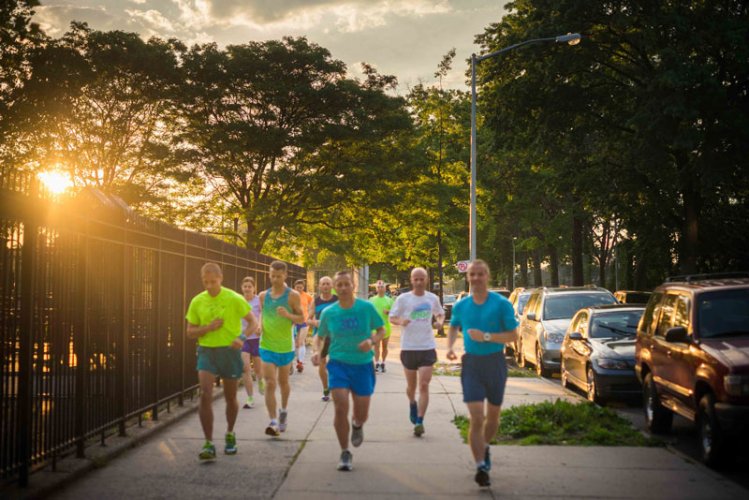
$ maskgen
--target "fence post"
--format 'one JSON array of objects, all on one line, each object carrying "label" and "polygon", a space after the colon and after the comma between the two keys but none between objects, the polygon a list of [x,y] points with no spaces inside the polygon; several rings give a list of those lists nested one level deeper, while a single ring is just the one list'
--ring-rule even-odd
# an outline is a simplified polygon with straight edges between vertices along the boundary
[{"label": "fence post", "polygon": [[19,367],[18,390],[18,407],[17,420],[15,424],[18,433],[17,448],[17,453],[20,464],[19,469],[19,485],[24,487],[28,485],[28,481],[31,462],[32,447],[33,389],[33,352],[34,330],[34,315],[37,248],[39,222],[37,218],[38,202],[38,182],[35,178],[31,180],[29,201],[31,201],[29,215],[23,222],[23,244],[21,256],[22,267],[21,274]]},{"label": "fence post", "polygon": [[74,341],[74,350],[77,359],[76,374],[76,391],[75,424],[76,446],[76,456],[82,459],[85,455],[86,426],[85,417],[87,408],[86,399],[88,394],[90,365],[88,357],[89,316],[88,307],[88,248],[89,242],[88,237],[89,227],[87,219],[78,263],[79,275],[82,284],[77,297],[77,311],[79,318],[76,331],[77,337]]},{"label": "fence post", "polygon": [[129,261],[127,241],[128,229],[123,230],[123,254],[121,283],[122,291],[122,329],[118,352],[117,373],[118,377],[116,395],[117,393],[117,407],[120,418],[119,427],[119,436],[126,436],[127,393],[128,359],[128,351],[130,327],[129,304],[130,300],[128,282],[130,278],[129,271]]},{"label": "fence post", "polygon": [[160,374],[160,337],[162,325],[161,303],[162,285],[162,239],[163,237],[160,223],[158,226],[158,252],[155,263],[155,273],[153,299],[152,306],[154,309],[154,320],[155,324],[154,335],[154,355],[155,359],[153,365],[154,372],[153,375],[154,397],[153,396],[154,405],[152,411],[152,419],[157,422],[159,418],[158,412],[159,402]]}]

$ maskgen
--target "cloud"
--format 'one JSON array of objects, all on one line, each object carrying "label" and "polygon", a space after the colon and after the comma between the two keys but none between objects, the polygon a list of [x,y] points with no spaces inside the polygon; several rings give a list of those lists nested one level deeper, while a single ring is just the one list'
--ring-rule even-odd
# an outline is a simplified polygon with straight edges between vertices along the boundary
[{"label": "cloud", "polygon": [[132,19],[140,22],[142,26],[150,31],[149,35],[154,36],[162,36],[172,34],[176,31],[174,24],[160,12],[152,9],[147,11],[126,9],[125,11]]},{"label": "cloud", "polygon": [[101,6],[87,7],[89,6],[78,6],[70,4],[60,4],[49,6],[40,6],[35,9],[36,13],[34,19],[47,34],[53,36],[59,36],[66,31],[69,26],[71,21],[85,21],[97,29],[115,29],[115,17],[110,14],[105,7]]}]

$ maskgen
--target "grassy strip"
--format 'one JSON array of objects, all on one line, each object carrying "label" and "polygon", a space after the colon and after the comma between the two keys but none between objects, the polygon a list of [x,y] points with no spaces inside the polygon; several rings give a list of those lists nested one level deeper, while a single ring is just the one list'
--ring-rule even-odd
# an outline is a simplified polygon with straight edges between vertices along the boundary
[{"label": "grassy strip", "polygon": [[[546,402],[515,406],[502,411],[500,426],[497,435],[491,444],[510,445],[566,445],[589,446],[662,446],[662,441],[646,437],[631,426],[630,422],[616,414],[613,410],[595,405],[589,402],[572,403],[558,399],[554,402]],[[467,417],[460,415],[453,420],[465,442],[467,438],[469,422]]]},{"label": "grassy strip", "polygon": [[[439,362],[440,363],[435,364],[433,374],[443,376],[453,376],[460,377],[461,373],[461,366],[458,364],[451,364]],[[531,378],[537,378],[537,375],[531,370],[508,367],[508,377]]]}]

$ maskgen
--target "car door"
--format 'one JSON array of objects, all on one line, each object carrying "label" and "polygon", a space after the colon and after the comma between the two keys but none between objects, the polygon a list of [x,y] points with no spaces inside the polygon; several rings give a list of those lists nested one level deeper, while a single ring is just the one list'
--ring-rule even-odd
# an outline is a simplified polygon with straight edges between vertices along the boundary
[{"label": "car door", "polygon": [[691,415],[694,406],[691,401],[693,392],[696,368],[692,366],[692,360],[690,354],[690,348],[692,341],[690,325],[691,301],[689,295],[685,293],[676,295],[672,327],[683,326],[690,335],[687,342],[671,342],[667,344],[671,352],[666,354],[670,361],[671,379],[673,383],[671,389],[680,404],[685,410],[685,412]]},{"label": "car door", "polygon": [[[536,330],[540,319],[542,299],[541,292],[532,297],[533,302],[528,305],[525,315],[523,338],[522,345],[523,353],[526,359],[535,360]],[[536,319],[529,318],[532,312]]]},{"label": "car door", "polygon": [[528,324],[530,320],[528,319],[528,315],[533,309],[534,305],[538,299],[538,294],[534,292],[531,296],[522,316],[520,330],[519,328],[520,338],[520,349],[524,351],[526,343],[526,333],[528,330]]},{"label": "car door", "polygon": [[[566,354],[565,368],[575,381],[581,381],[585,380],[585,369],[586,349],[585,340],[567,340],[569,344]],[[585,332],[589,317],[587,310],[578,311],[569,328],[569,333],[577,332],[586,337]]]},{"label": "car door", "polygon": [[674,370],[671,362],[672,352],[672,345],[665,340],[665,333],[672,326],[674,313],[679,295],[669,292],[664,297],[657,312],[658,317],[653,319],[657,321],[654,333],[651,350],[651,358],[653,377],[659,392],[665,400],[664,402],[672,402],[676,397],[676,392],[674,389]]}]

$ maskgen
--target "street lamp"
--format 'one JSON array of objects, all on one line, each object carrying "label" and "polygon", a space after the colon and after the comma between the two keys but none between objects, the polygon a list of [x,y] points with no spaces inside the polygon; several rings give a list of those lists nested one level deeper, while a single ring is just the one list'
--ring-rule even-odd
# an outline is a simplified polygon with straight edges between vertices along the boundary
[{"label": "street lamp", "polygon": [[569,33],[569,34],[553,37],[533,39],[524,41],[481,56],[471,55],[471,154],[470,210],[470,260],[476,259],[476,175],[476,158],[477,154],[476,137],[476,64],[482,61],[523,46],[538,43],[548,42],[565,43],[572,45],[576,45],[580,43],[581,37],[580,33]]}]

